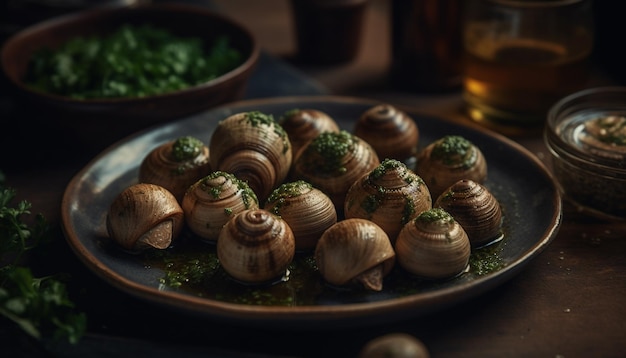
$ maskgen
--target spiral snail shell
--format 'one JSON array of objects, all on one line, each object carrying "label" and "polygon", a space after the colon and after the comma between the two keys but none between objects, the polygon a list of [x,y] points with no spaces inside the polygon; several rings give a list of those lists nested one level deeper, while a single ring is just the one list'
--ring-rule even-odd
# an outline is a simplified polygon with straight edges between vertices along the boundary
[{"label": "spiral snail shell", "polygon": [[256,284],[272,282],[288,275],[288,266],[292,261],[295,254],[295,239],[292,231],[287,223],[268,211],[261,209],[250,209],[239,213],[233,217],[224,225],[217,242],[217,255],[222,268],[235,279],[243,283]]},{"label": "spiral snail shell", "polygon": [[201,239],[207,241],[216,241],[223,226],[233,216],[243,211],[260,207],[255,194],[246,183],[238,179],[232,174],[220,171],[215,171],[200,179],[190,186],[182,201],[182,208],[185,214],[185,220],[189,229]]},{"label": "spiral snail shell", "polygon": [[429,350],[421,340],[410,334],[399,332],[391,332],[374,338],[367,342],[360,350],[357,358],[380,358],[384,357],[389,358],[431,358]]},{"label": "spiral snail shell", "polygon": [[381,291],[383,287],[383,279],[391,270],[395,263],[395,253],[387,234],[377,224],[365,219],[354,218],[341,220],[326,230],[318,242],[314,254],[315,260],[320,273],[327,282],[336,286],[343,286],[354,283],[360,284],[365,290]]},{"label": "spiral snail shell", "polygon": [[337,214],[333,203],[329,197],[321,191],[305,181],[296,181],[282,184],[272,192],[265,205],[264,208],[285,220],[292,230],[294,234],[295,238],[296,251],[312,251],[315,247],[323,232],[329,227],[337,222]]},{"label": "spiral snail shell", "polygon": [[209,157],[209,149],[203,142],[196,138],[191,136],[184,136],[160,145],[148,153],[140,165],[138,177],[140,182],[156,184],[162,186],[168,190],[181,202],[186,190],[197,180],[210,172]]},{"label": "spiral snail shell", "polygon": [[275,187],[282,183],[288,174],[292,163],[292,149],[288,135],[280,125],[269,115],[256,111],[233,114],[220,122],[213,133],[209,145],[211,155],[209,159],[212,170],[217,170],[232,173],[238,178],[246,182],[256,194],[260,201],[264,201]]},{"label": "spiral snail shell", "polygon": [[106,217],[106,226],[109,237],[124,249],[130,252],[139,252],[150,248],[161,249],[168,248],[179,235],[184,225],[184,216],[183,211],[175,197],[166,189],[158,185],[146,183],[139,183],[126,188],[116,196],[111,204]]},{"label": "spiral snail shell", "polygon": [[468,179],[464,179],[457,182],[451,186],[442,194],[437,199],[434,206],[442,208],[452,215],[457,222],[463,227],[467,234],[473,247],[476,248],[498,240],[502,238],[502,212],[501,207],[498,201],[494,196],[485,186]]},{"label": "spiral snail shell", "polygon": [[458,135],[447,135],[431,143],[421,151],[417,159],[415,171],[426,183],[432,195],[435,199],[450,186],[459,180],[464,179],[470,179],[478,183],[483,183],[487,176],[487,162],[481,150],[470,141],[463,137]]},{"label": "spiral snail shell", "polygon": [[432,207],[432,200],[429,190],[422,179],[403,163],[394,159],[384,159],[380,165],[370,172],[365,174],[351,186],[346,195],[344,214],[346,218],[362,218],[370,220],[379,225],[388,235],[392,243],[396,240],[397,235],[405,224],[414,218],[420,213]]},{"label": "spiral snail shell", "polygon": [[301,149],[309,142],[322,132],[338,132],[340,129],[338,123],[326,113],[322,111],[314,109],[293,109],[285,112],[280,118],[278,122],[284,129],[287,133],[291,142],[294,160],[298,156]]},{"label": "spiral snail shell", "polygon": [[355,125],[354,134],[369,143],[375,150],[379,158],[383,159],[388,158],[404,161],[412,157],[417,153],[417,149],[419,137],[419,130],[415,121],[404,112],[389,104],[381,104],[370,108],[361,115]]},{"label": "spiral snail shell", "polygon": [[335,205],[338,215],[342,215],[346,193],[352,184],[364,174],[372,170],[381,163],[373,148],[366,142],[343,129],[340,132],[325,132],[320,134],[306,146],[294,164],[293,173],[295,179],[308,182],[328,195]]},{"label": "spiral snail shell", "polygon": [[443,279],[455,276],[463,272],[468,268],[471,251],[470,241],[466,233],[459,223],[455,221],[451,215],[441,208],[434,208],[421,213],[413,220],[406,224],[400,232],[395,243],[395,249],[399,265],[412,274],[429,279]]}]

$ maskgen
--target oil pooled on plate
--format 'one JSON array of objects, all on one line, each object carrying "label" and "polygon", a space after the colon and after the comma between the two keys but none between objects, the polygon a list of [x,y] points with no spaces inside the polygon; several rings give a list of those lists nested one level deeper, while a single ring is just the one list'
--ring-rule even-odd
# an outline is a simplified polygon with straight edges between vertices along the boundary
[{"label": "oil pooled on plate", "polygon": [[473,280],[477,277],[497,271],[505,265],[499,254],[506,242],[506,238],[485,247],[472,250],[468,269],[456,277],[442,281],[433,281],[417,277],[405,271],[396,263],[394,268],[384,280],[383,290],[379,292],[366,291],[359,286],[336,287],[325,282],[318,271],[312,253],[297,253],[289,267],[287,275],[271,283],[252,285],[236,281],[223,270],[217,257],[215,244],[200,241],[189,232],[185,232],[175,245],[166,250],[150,251],[140,256],[145,267],[160,269],[164,273],[159,282],[160,288],[164,290],[177,291],[209,299],[238,304],[272,306],[291,306],[324,305],[369,302],[382,300],[436,290],[455,281]]}]

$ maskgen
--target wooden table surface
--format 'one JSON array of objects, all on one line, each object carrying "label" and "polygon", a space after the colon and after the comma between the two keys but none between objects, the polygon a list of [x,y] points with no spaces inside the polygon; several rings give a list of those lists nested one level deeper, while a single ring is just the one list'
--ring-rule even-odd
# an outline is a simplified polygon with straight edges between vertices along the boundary
[{"label": "wooden table surface", "polygon": [[[197,318],[176,316],[121,293],[92,275],[72,256],[58,228],[58,245],[44,262],[50,270],[71,271],[74,280],[85,280],[82,295],[98,299],[79,303],[90,315],[89,333],[78,346],[66,349],[60,356],[76,356],[89,351],[94,358],[114,351],[118,357],[151,355],[157,357],[176,351],[180,357],[221,356],[239,356],[354,357],[368,340],[388,332],[407,332],[422,340],[434,357],[624,357],[626,349],[626,222],[612,223],[585,216],[565,202],[560,230],[554,241],[519,274],[504,284],[478,297],[424,317],[392,324],[343,330],[285,331],[278,329],[259,330],[220,325]],[[290,65],[327,89],[330,94],[378,99],[394,104],[410,106],[426,113],[472,125],[461,112],[462,103],[459,90],[444,94],[422,94],[394,91],[387,86],[387,70],[390,59],[388,1],[372,0],[368,9],[360,53],[354,61],[346,65],[327,67]],[[9,184],[17,189],[19,198],[33,202],[32,211],[44,214],[52,224],[59,226],[61,196],[70,179],[95,154],[79,150],[73,156],[64,152],[62,159],[56,160],[54,150],[41,148],[25,157],[18,149],[1,153],[0,169],[5,172]],[[289,59],[296,50],[287,0],[250,1],[242,0],[215,0],[219,9],[244,23],[255,33],[265,52],[277,58]],[[548,164],[547,152],[539,135],[513,138]],[[18,353],[27,350],[21,340],[4,322],[0,334]],[[38,129],[24,127],[29,134]],[[31,349],[43,356],[41,350]],[[599,82],[607,81],[602,75]]]}]

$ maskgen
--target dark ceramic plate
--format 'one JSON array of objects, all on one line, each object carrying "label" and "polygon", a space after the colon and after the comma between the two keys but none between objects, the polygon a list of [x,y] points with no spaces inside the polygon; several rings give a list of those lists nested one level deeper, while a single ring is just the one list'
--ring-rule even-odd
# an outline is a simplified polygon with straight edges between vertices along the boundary
[{"label": "dark ceramic plate", "polygon": [[338,290],[327,287],[314,278],[315,282],[291,287],[284,285],[293,296],[289,304],[274,304],[270,298],[254,304],[241,298],[246,295],[265,297],[285,294],[268,289],[242,289],[240,293],[218,292],[229,285],[208,283],[205,293],[190,290],[166,288],[158,282],[166,272],[145,261],[145,256],[122,253],[106,237],[105,216],[114,197],[126,187],[137,181],[138,166],[146,154],[157,145],[184,135],[193,135],[207,142],[218,121],[236,112],[259,111],[278,117],[288,110],[296,108],[314,108],[330,114],[345,129],[351,130],[356,117],[378,102],[362,99],[324,96],[320,97],[293,97],[239,102],[212,110],[186,119],[139,133],[112,146],[98,156],[75,176],[66,189],[62,204],[62,218],[68,243],[86,266],[109,283],[130,294],[167,307],[247,325],[258,323],[297,327],[309,327],[328,322],[347,325],[391,322],[435,311],[484,293],[511,278],[546,247],[557,233],[561,218],[561,200],[552,177],[542,164],[528,151],[504,137],[471,129],[436,118],[425,116],[407,108],[403,108],[415,119],[420,129],[420,142],[423,146],[447,134],[462,135],[479,146],[486,156],[489,168],[486,185],[503,206],[505,238],[490,248],[489,255],[495,255],[501,267],[484,274],[471,271],[451,280],[436,283],[391,276],[386,282],[384,290],[378,293],[365,293],[354,290]]}]

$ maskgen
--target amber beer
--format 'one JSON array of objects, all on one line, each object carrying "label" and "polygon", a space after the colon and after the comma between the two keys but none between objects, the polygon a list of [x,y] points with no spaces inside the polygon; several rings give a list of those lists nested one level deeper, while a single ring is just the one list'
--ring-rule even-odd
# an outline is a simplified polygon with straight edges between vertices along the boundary
[{"label": "amber beer", "polygon": [[[576,27],[583,26],[586,22],[571,18],[572,26],[558,25],[562,32],[557,36],[546,33],[542,37],[542,27],[527,32],[533,36],[524,34],[523,28],[503,34],[494,34],[495,29],[503,28],[484,21],[467,24],[464,31],[464,98],[469,116],[476,121],[498,129],[510,128],[538,127],[544,123],[549,108],[561,98],[586,86],[588,82],[588,62],[592,47],[591,29]],[[526,12],[522,16],[542,16],[546,14]],[[571,21],[560,16],[559,21]],[[540,26],[550,27],[544,21]],[[499,1],[482,1],[497,3]],[[540,23],[539,18],[533,21]]]}]

